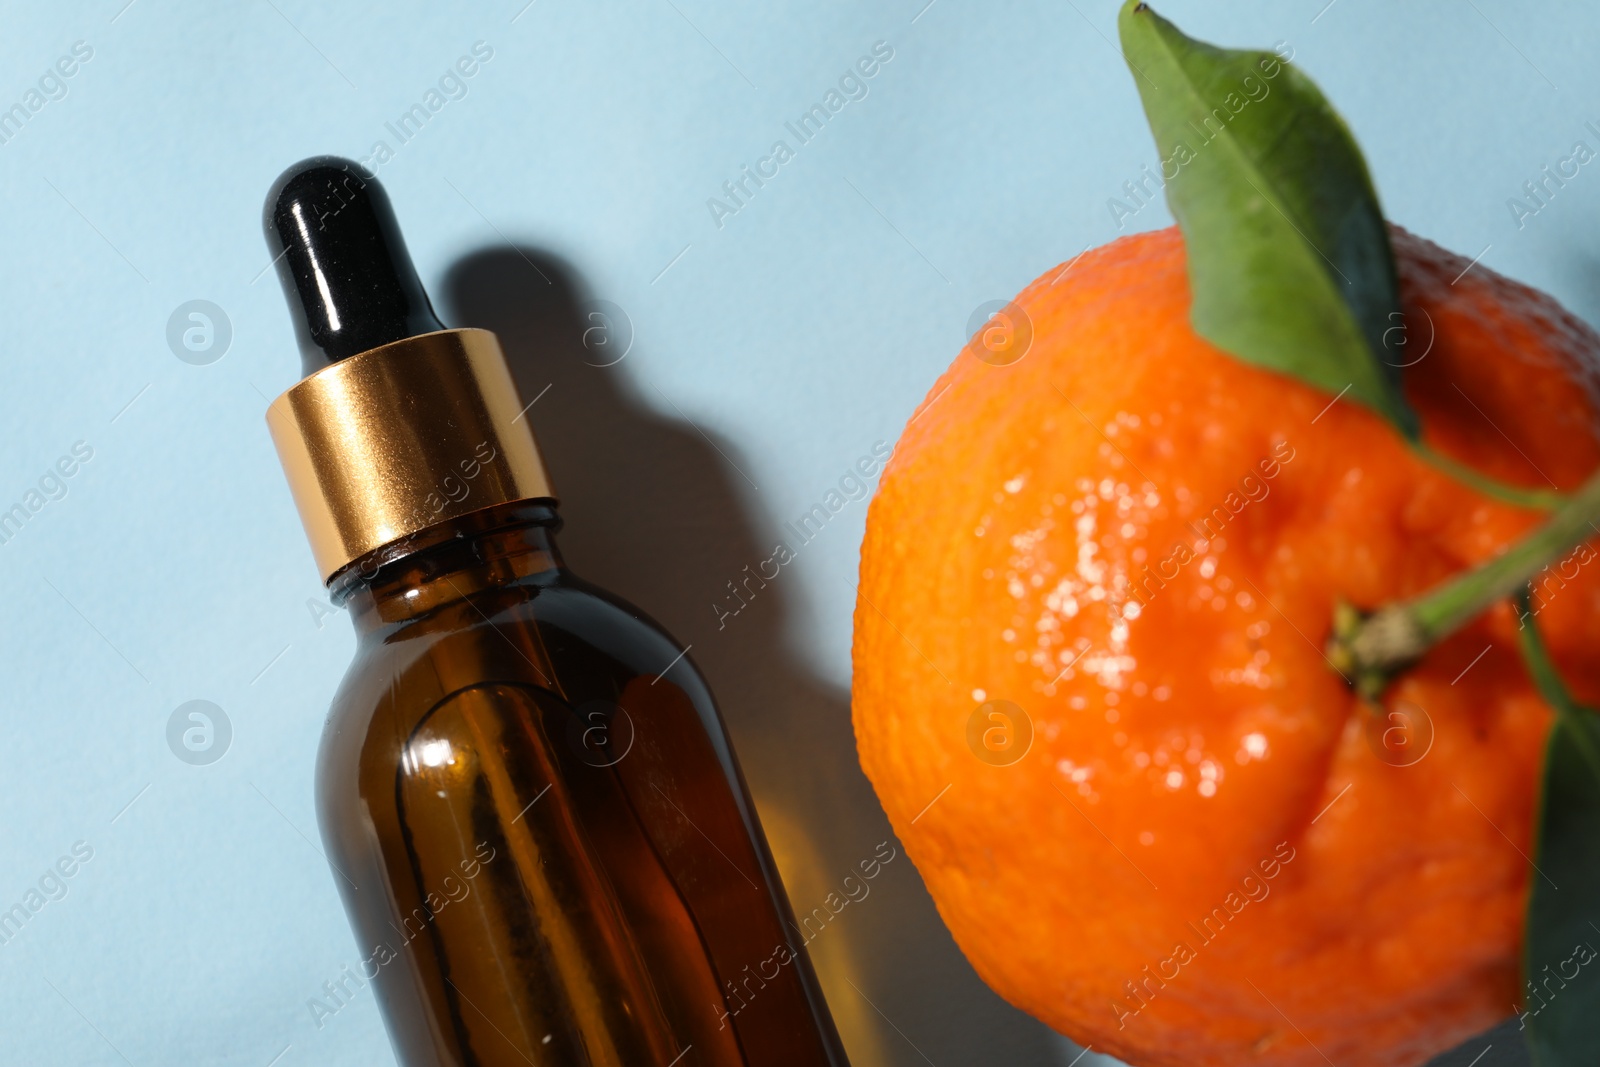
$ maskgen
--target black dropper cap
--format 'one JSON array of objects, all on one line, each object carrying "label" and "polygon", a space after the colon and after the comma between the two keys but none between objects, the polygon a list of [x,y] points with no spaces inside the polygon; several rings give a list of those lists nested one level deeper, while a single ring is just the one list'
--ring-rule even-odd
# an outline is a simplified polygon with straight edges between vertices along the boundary
[{"label": "black dropper cap", "polygon": [[353,161],[331,156],[307,158],[282,173],[267,196],[264,219],[267,240],[290,306],[306,376],[353,355],[400,339],[445,329],[434,312],[407,251],[389,199],[376,178]]}]

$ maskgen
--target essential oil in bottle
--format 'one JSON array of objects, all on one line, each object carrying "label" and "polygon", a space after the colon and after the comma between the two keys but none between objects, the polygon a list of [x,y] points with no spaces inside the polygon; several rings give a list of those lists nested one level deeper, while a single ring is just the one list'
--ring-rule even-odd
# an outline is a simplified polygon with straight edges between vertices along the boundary
[{"label": "essential oil in bottle", "polygon": [[323,580],[356,625],[358,649],[327,719],[315,777],[321,836],[399,1061],[406,1067],[560,1065],[611,1067],[847,1065],[713,698],[683,648],[637,609],[575,576],[561,561],[558,504],[495,334],[443,327],[417,278],[384,189],[355,163],[323,156],[291,167],[270,191],[264,221],[298,334],[306,377],[271,404],[267,419]]}]

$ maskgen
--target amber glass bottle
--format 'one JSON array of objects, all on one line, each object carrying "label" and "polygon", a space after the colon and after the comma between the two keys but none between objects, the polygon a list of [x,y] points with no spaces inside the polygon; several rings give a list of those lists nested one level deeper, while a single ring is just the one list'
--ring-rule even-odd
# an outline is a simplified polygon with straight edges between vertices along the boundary
[{"label": "amber glass bottle", "polygon": [[617,1067],[846,1065],[711,694],[683,649],[638,610],[575,577],[561,562],[557,505],[496,339],[484,330],[445,330],[433,315],[378,183],[350,162],[322,157],[290,168],[268,196],[266,230],[290,299],[309,376],[273,404],[267,416],[324,579],[355,622],[359,649],[327,721],[316,777],[321,834],[398,1057],[406,1067],[531,1064]]}]

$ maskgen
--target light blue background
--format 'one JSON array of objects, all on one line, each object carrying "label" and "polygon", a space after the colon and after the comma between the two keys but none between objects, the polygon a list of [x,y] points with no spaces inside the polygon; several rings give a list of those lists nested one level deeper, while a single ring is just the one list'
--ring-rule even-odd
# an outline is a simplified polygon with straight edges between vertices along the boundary
[{"label": "light blue background", "polygon": [[[726,455],[715,476],[758,544],[810,506],[877,440],[889,441],[960,346],[972,311],[1117,232],[1105,202],[1155,157],[1132,81],[1115,49],[1115,3],[897,0],[737,3],[721,0],[339,3],[284,0],[9,3],[0,35],[0,108],[12,104],[78,39],[94,56],[0,153],[0,304],[6,329],[0,395],[0,508],[17,501],[79,439],[95,456],[1,551],[4,768],[0,780],[0,908],[10,907],[78,840],[95,855],[0,953],[1,1064],[305,1064],[390,1063],[370,990],[317,1027],[306,1001],[358,957],[316,839],[311,774],[323,713],[354,646],[343,613],[319,620],[308,606],[322,591],[262,420],[266,402],[298,379],[298,356],[258,224],[264,191],[286,164],[322,151],[361,157],[475,40],[494,48],[493,60],[381,172],[430,288],[462,257],[513,241],[564,260],[582,290],[626,308],[637,337],[613,384],[639,413]],[[1171,0],[1160,9],[1192,34],[1233,46],[1287,42],[1358,132],[1390,217],[1436,241],[1552,293],[1592,323],[1600,319],[1600,177],[1588,167],[1519,231],[1505,202],[1600,120],[1599,8],[1573,0],[1199,2]],[[566,546],[583,570],[654,612],[687,643],[718,689],[762,807],[814,851],[789,850],[791,889],[819,894],[888,832],[850,758],[846,720],[852,583],[865,506],[855,503],[807,548],[742,637],[719,633],[710,605],[724,590],[650,588],[637,561],[607,557],[607,531],[570,510]],[[1077,1050],[986,992],[947,939],[908,861],[901,859],[829,935],[824,972],[858,1064],[1069,1064]],[[706,203],[880,39],[895,57],[744,209],[717,228]],[[233,721],[233,747],[213,766],[186,766],[166,746],[167,716],[189,699],[215,700]],[[232,348],[208,367],[181,363],[164,339],[172,309],[195,297],[215,301],[232,320]],[[713,503],[690,496],[634,518],[665,545],[722,545]],[[702,558],[693,573],[735,575],[752,558]],[[1140,212],[1128,229],[1170,224],[1159,203]],[[764,723],[768,699],[783,707],[782,731]]]}]

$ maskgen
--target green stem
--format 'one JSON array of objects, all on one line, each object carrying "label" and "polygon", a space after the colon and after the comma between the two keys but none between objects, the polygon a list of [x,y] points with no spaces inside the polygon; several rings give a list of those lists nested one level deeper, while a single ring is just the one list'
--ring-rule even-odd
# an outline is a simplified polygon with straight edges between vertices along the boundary
[{"label": "green stem", "polygon": [[1391,604],[1365,617],[1344,604],[1337,610],[1328,651],[1330,661],[1364,697],[1375,700],[1395,674],[1416,661],[1430,648],[1500,600],[1510,596],[1564,552],[1600,532],[1600,473],[1596,473],[1574,493],[1566,497],[1548,521],[1498,555],[1413,599]]},{"label": "green stem", "polygon": [[1557,510],[1569,497],[1555,489],[1530,489],[1509,485],[1491,478],[1443,453],[1436,451],[1419,440],[1412,443],[1417,454],[1435,468],[1484,495],[1515,506],[1545,511]]}]

